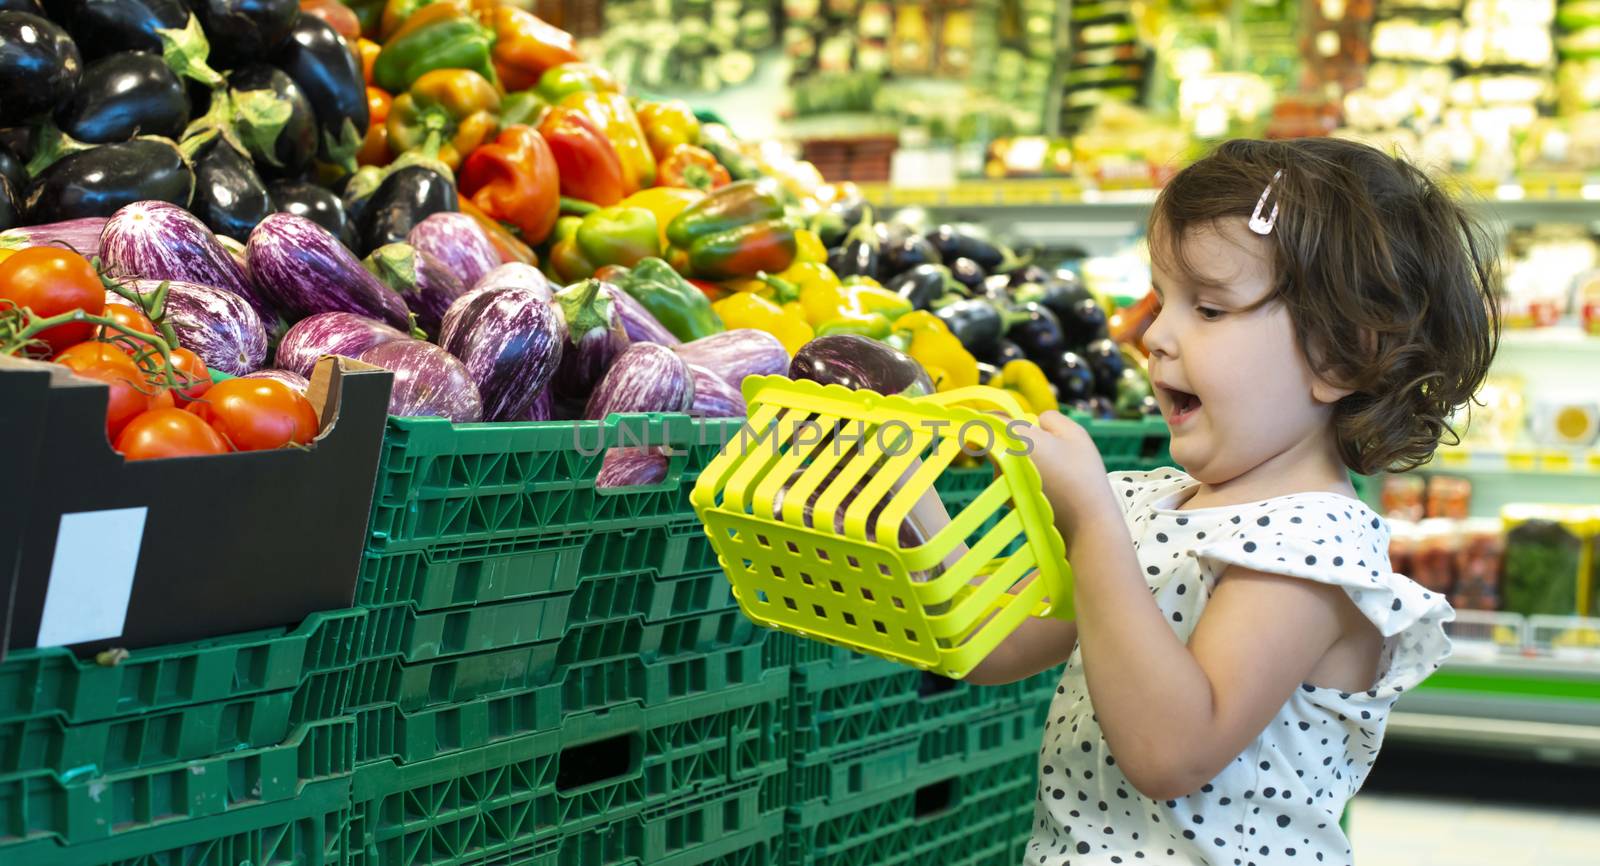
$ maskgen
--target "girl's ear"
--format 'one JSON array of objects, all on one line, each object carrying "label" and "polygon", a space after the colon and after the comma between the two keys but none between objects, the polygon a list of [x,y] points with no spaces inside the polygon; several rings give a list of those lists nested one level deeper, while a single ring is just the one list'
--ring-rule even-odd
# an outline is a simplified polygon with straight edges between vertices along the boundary
[{"label": "girl's ear", "polygon": [[1326,405],[1332,405],[1353,393],[1355,389],[1340,387],[1334,384],[1325,377],[1318,376],[1313,380],[1312,389],[1312,396],[1319,403]]}]

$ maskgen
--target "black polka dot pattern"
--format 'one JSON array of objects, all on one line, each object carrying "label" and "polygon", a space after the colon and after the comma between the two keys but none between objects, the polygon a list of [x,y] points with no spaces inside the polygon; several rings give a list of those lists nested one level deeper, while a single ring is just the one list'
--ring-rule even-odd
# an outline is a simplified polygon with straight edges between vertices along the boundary
[{"label": "black polka dot pattern", "polygon": [[1040,784],[1033,834],[1026,851],[1026,866],[1084,866],[1134,862],[1224,864],[1295,862],[1349,863],[1350,845],[1337,824],[1341,811],[1373,765],[1394,698],[1429,675],[1449,649],[1441,624],[1451,611],[1445,601],[1388,568],[1388,526],[1360,503],[1332,494],[1300,494],[1236,506],[1172,511],[1196,482],[1171,469],[1154,473],[1118,473],[1109,478],[1126,514],[1144,578],[1174,634],[1187,642],[1220,578],[1232,566],[1339,586],[1386,638],[1379,678],[1371,689],[1351,693],[1304,683],[1255,740],[1215,778],[1186,797],[1152,802],[1127,780],[1105,740],[1089,698],[1081,655],[1074,652],[1055,696],[1041,750]]}]

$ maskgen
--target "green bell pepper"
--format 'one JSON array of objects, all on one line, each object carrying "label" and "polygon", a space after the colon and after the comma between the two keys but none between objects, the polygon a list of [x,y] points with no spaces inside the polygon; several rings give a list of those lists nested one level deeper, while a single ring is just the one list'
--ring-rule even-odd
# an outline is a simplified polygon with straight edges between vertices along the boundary
[{"label": "green bell pepper", "polygon": [[373,65],[373,80],[377,86],[393,94],[405,92],[422,75],[435,69],[467,69],[477,72],[490,82],[498,81],[492,61],[493,30],[478,21],[465,2],[437,2],[420,8],[385,44]]},{"label": "green bell pepper", "polygon": [[693,275],[704,279],[721,280],[753,277],[762,272],[780,272],[786,270],[795,260],[797,245],[793,228],[779,218],[745,224],[699,238],[689,249],[689,268]]},{"label": "green bell pepper", "polygon": [[[785,213],[776,182],[764,181],[738,181],[713,191],[681,212],[668,226],[667,237],[672,245],[690,251],[700,239],[750,224],[782,219]],[[765,269],[771,271],[782,270],[786,265]]]},{"label": "green bell pepper", "polygon": [[548,69],[541,75],[535,91],[551,105],[556,105],[569,95],[580,92],[617,93],[620,89],[614,76],[605,68],[589,63],[576,62],[561,64]]},{"label": "green bell pepper", "polygon": [[538,127],[551,106],[535,92],[530,90],[507,95],[501,102],[500,115],[502,126],[524,125],[534,127]]},{"label": "green bell pepper", "polygon": [[584,217],[576,233],[579,248],[587,260],[597,268],[607,265],[619,265],[632,268],[646,258],[657,258],[661,255],[659,226],[653,212],[643,208],[614,206],[597,210]]},{"label": "green bell pepper", "polygon": [[658,258],[646,258],[616,282],[618,286],[642,305],[674,336],[686,342],[724,331],[725,327],[720,317],[712,308],[708,297],[674,270],[668,263]]}]

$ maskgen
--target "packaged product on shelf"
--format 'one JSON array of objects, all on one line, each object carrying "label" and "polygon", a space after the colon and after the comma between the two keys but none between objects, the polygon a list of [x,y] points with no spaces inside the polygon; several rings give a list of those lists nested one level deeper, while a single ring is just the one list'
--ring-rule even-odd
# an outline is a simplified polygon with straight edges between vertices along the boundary
[{"label": "packaged product on shelf", "polygon": [[1384,479],[1380,496],[1381,506],[1386,517],[1392,519],[1416,521],[1422,519],[1425,513],[1424,502],[1426,483],[1422,477],[1411,475],[1387,475]]},{"label": "packaged product on shelf", "polygon": [[1490,374],[1476,397],[1480,404],[1472,407],[1469,424],[1465,425],[1465,444],[1491,449],[1506,449],[1522,440],[1527,418],[1527,409],[1524,383],[1520,377]]},{"label": "packaged product on shelf", "polygon": [[1390,534],[1389,556],[1391,569],[1396,573],[1411,576],[1413,571],[1419,536],[1417,524],[1410,520],[1390,518],[1389,522]]},{"label": "packaged product on shelf", "polygon": [[1530,426],[1534,439],[1541,444],[1561,447],[1584,448],[1592,446],[1600,436],[1600,401],[1591,396],[1579,394],[1541,394],[1534,401]]},{"label": "packaged product on shelf", "polygon": [[1502,509],[1502,522],[1506,535],[1502,583],[1503,609],[1524,614],[1572,615],[1578,611],[1580,585],[1587,591],[1589,580],[1583,565],[1586,550],[1593,550],[1595,523],[1592,509],[1557,505],[1515,504]]},{"label": "packaged product on shelf", "polygon": [[1428,480],[1427,493],[1427,516],[1431,518],[1441,518],[1464,519],[1468,517],[1472,493],[1472,484],[1468,479],[1454,476],[1434,476]]},{"label": "packaged product on shelf", "polygon": [[1459,543],[1455,566],[1455,579],[1450,600],[1454,607],[1464,610],[1497,610],[1500,602],[1499,593],[1500,576],[1505,549],[1505,539],[1500,520],[1493,518],[1470,518],[1459,525]]},{"label": "packaged product on shelf", "polygon": [[1455,581],[1455,562],[1460,546],[1461,538],[1455,521],[1443,519],[1427,519],[1417,525],[1416,547],[1408,576],[1428,590],[1447,595],[1452,592]]}]

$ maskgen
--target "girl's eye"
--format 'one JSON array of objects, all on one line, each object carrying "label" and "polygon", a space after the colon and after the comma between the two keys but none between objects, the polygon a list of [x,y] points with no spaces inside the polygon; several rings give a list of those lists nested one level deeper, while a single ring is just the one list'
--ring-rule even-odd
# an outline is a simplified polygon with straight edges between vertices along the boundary
[{"label": "girl's eye", "polygon": [[1224,314],[1223,310],[1199,305],[1196,309],[1198,315],[1205,321],[1214,321],[1221,318]]}]

